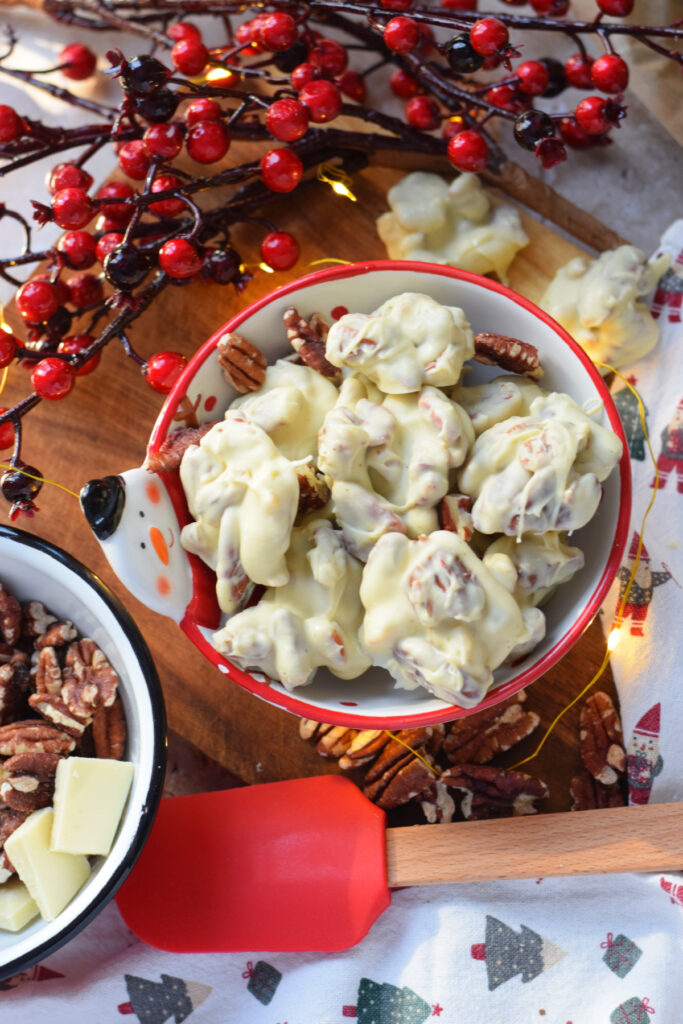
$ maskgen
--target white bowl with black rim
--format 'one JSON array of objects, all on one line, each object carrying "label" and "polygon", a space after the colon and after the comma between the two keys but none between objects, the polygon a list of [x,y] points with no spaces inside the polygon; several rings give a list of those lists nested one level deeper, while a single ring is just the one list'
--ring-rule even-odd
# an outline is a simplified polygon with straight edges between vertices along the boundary
[{"label": "white bowl with black rim", "polygon": [[161,794],[165,765],[166,726],[163,698],[158,676],[149,651],[133,619],[119,601],[93,573],[64,550],[22,531],[0,524],[0,579],[19,601],[39,600],[58,617],[71,620],[81,636],[89,637],[101,648],[119,676],[119,689],[127,725],[125,759],[133,763],[135,769],[131,790],[109,855],[92,859],[92,872],[86,883],[63,911],[51,923],[38,918],[17,933],[0,930],[0,981],[8,978],[52,954],[87,925],[115,894],[134,864],[150,831]]}]

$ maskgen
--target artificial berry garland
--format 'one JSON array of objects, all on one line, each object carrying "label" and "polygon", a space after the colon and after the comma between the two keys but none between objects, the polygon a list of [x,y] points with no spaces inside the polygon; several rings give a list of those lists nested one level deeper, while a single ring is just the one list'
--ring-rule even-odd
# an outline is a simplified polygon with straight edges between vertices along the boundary
[{"label": "artificial berry garland", "polygon": [[[21,213],[2,206],[0,216],[14,218],[24,229],[24,249],[18,256],[0,259],[0,275],[17,287],[16,306],[27,327],[25,339],[0,329],[0,376],[14,362],[30,363],[33,392],[10,409],[0,408],[0,449],[13,449],[0,485],[12,517],[34,514],[42,475],[21,460],[22,418],[40,401],[66,398],[78,377],[96,369],[103,346],[117,338],[152,388],[167,394],[187,360],[176,352],[160,352],[145,360],[130,343],[129,326],[169,284],[201,278],[241,288],[250,275],[229,234],[236,224],[248,222],[263,227],[259,259],[272,270],[290,270],[300,255],[295,238],[260,215],[269,200],[313,183],[306,171],[335,162],[321,178],[332,185],[367,164],[370,153],[399,151],[446,157],[457,171],[500,170],[506,158],[489,129],[494,120],[511,122],[514,142],[535,154],[546,169],[567,158],[567,149],[604,145],[627,112],[621,97],[628,84],[629,66],[613,45],[624,34],[681,65],[683,56],[662,43],[683,38],[683,25],[645,26],[603,19],[631,14],[633,0],[596,0],[596,17],[590,22],[564,20],[570,0],[529,0],[534,13],[477,13],[477,0],[441,0],[441,7],[413,6],[413,0],[366,2],[265,0],[254,17],[234,28],[229,19],[250,9],[237,0],[127,0],[111,5],[92,0],[44,0],[43,10],[57,21],[98,31],[136,32],[151,51],[127,58],[118,50],[108,50],[109,74],[119,80],[123,96],[117,109],[75,94],[43,76],[53,73],[80,82],[96,72],[95,52],[78,42],[64,47],[54,68],[28,71],[10,67],[17,38],[8,28],[0,71],[97,115],[97,122],[72,129],[48,126],[0,104],[0,178],[47,156],[78,150],[76,157],[56,163],[48,179],[49,204],[34,200],[33,218],[40,225],[52,221],[65,231],[54,248],[34,250],[32,226]],[[573,51],[563,63],[551,57],[520,60],[525,30],[562,33]],[[111,145],[128,182],[110,181],[93,193],[87,162],[104,145]],[[405,102],[403,119],[366,104],[366,81],[388,68],[391,93]],[[212,170],[229,152],[231,138],[262,141],[269,146],[258,161]],[[600,93],[586,96],[564,113],[550,113],[535,105],[569,87]],[[187,14],[211,15],[222,20],[226,42],[209,45]],[[20,285],[11,268],[44,261],[50,269]],[[233,185],[231,197],[199,207],[192,196]],[[343,114],[379,129],[363,133],[328,125]],[[184,150],[196,166],[192,174],[173,163]],[[584,39],[598,41],[605,53],[592,57]],[[331,27],[344,41],[323,35]],[[510,7],[524,6],[524,0],[507,0]],[[351,56],[363,66],[349,68]]]}]

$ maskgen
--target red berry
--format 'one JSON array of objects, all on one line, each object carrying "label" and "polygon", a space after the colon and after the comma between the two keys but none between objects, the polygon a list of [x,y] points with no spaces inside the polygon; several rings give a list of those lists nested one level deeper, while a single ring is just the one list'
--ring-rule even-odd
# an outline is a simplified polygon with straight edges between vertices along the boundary
[{"label": "red berry", "polygon": [[268,151],[261,159],[260,164],[261,180],[272,192],[285,193],[292,191],[298,185],[303,173],[303,164],[297,155],[289,149],[282,148]]},{"label": "red berry", "polygon": [[242,23],[235,32],[235,41],[246,44],[240,52],[246,56],[254,56],[264,52],[264,48],[261,44],[258,38],[259,18],[263,20],[264,15],[261,15],[251,21]]},{"label": "red berry", "polygon": [[396,11],[408,11],[413,5],[413,0],[380,0],[381,5],[384,9]]},{"label": "red berry", "polygon": [[397,16],[389,21],[384,28],[383,36],[386,46],[395,53],[407,53],[414,49],[420,40],[420,31],[417,24],[413,19],[402,16]]},{"label": "red berry", "polygon": [[471,45],[475,51],[484,56],[488,56],[494,54],[508,43],[509,35],[507,27],[495,17],[486,17],[474,23],[470,30],[469,37]]},{"label": "red berry", "polygon": [[0,370],[10,365],[14,357],[19,343],[16,337],[10,332],[0,328]]},{"label": "red berry", "polygon": [[518,87],[520,91],[528,95],[541,96],[549,86],[549,74],[547,69],[541,62],[530,60],[523,63],[516,69],[515,73],[519,82]]},{"label": "red berry", "polygon": [[460,133],[466,130],[466,124],[463,118],[459,115],[455,115],[445,120],[442,126],[442,134],[444,138],[448,140]]},{"label": "red berry", "polygon": [[74,43],[66,46],[61,52],[59,59],[60,65],[66,65],[61,68],[63,74],[71,80],[84,80],[92,75],[96,66],[96,56],[88,47],[79,43]]},{"label": "red berry", "polygon": [[73,368],[66,362],[55,357],[48,357],[37,363],[31,373],[31,382],[36,395],[41,398],[51,400],[58,400],[67,396],[75,384],[75,374]]},{"label": "red berry", "polygon": [[47,281],[32,279],[21,286],[16,294],[16,305],[19,312],[24,319],[32,323],[44,323],[56,312],[59,303],[56,289]]},{"label": "red berry", "polygon": [[33,277],[31,281],[45,282],[53,288],[59,305],[63,305],[69,301],[69,293],[68,288],[62,279],[58,277],[56,280],[52,281],[49,273],[41,273]]},{"label": "red berry", "polygon": [[295,67],[291,74],[290,79],[292,86],[297,92],[310,82],[316,79],[316,69],[312,63],[303,63]]},{"label": "red berry", "polygon": [[532,7],[537,14],[558,18],[563,17],[567,12],[569,8],[569,0],[530,0]]},{"label": "red berry", "polygon": [[441,0],[441,5],[444,9],[467,11],[477,11],[477,0]]},{"label": "red berry", "polygon": [[366,97],[366,91],[365,80],[358,72],[348,69],[338,78],[338,88],[344,94],[357,102],[362,103]]},{"label": "red berry", "polygon": [[334,84],[324,79],[310,81],[299,91],[299,101],[307,107],[310,119],[315,123],[324,123],[332,120],[340,114],[342,109],[342,100],[340,92]]},{"label": "red berry", "polygon": [[[172,217],[180,213],[186,205],[181,198],[168,198],[154,203],[150,204],[149,210],[161,217]],[[178,188],[181,184],[180,180],[174,175],[168,174],[162,174],[155,177],[151,187],[151,193],[157,193]]]},{"label": "red berry", "polygon": [[596,141],[600,136],[590,135],[581,128],[573,118],[566,117],[561,120],[559,125],[560,131],[563,141],[573,148],[580,149],[590,148],[595,145]]},{"label": "red berry", "polygon": [[73,164],[67,163],[60,163],[53,168],[49,175],[47,186],[49,192],[53,195],[64,189],[71,188],[77,188],[87,192],[93,183],[93,177],[87,172]]},{"label": "red berry", "polygon": [[265,121],[268,131],[276,138],[283,141],[293,141],[302,138],[308,129],[308,110],[302,103],[292,99],[280,99],[271,104],[266,112]]},{"label": "red berry", "polygon": [[432,131],[438,127],[442,118],[442,112],[437,102],[430,96],[418,95],[409,100],[405,108],[405,114],[407,122],[414,127],[426,131]]},{"label": "red berry", "polygon": [[[0,425],[0,449],[7,449],[14,446],[15,435],[14,426],[12,422],[7,422]],[[0,416],[8,411],[6,407],[0,407]]]},{"label": "red berry", "polygon": [[96,262],[96,241],[90,233],[81,230],[66,232],[57,243],[57,248],[64,257],[68,267],[78,270],[86,270]]},{"label": "red berry", "polygon": [[160,268],[172,278],[190,278],[201,269],[202,261],[197,249],[186,239],[178,238],[167,241],[160,247],[158,255]]},{"label": "red berry", "polygon": [[417,94],[419,87],[419,83],[407,72],[398,67],[392,74],[390,80],[390,87],[392,92],[398,97],[404,99],[409,99]]},{"label": "red berry", "polygon": [[629,69],[627,63],[616,54],[609,53],[597,58],[593,63],[591,70],[591,76],[592,84],[603,92],[610,94],[616,94],[621,92],[627,87],[629,79]]},{"label": "red berry", "polygon": [[597,96],[590,96],[579,102],[575,110],[575,118],[579,126],[589,135],[596,135],[605,133],[614,124],[608,118],[606,114],[607,101]]},{"label": "red berry", "polygon": [[169,393],[181,375],[187,363],[187,359],[181,353],[169,351],[154,354],[148,361],[144,370],[144,375],[148,385],[158,392],[165,394]]},{"label": "red berry", "polygon": [[84,309],[100,302],[103,296],[103,289],[102,284],[98,277],[90,273],[80,273],[72,277],[67,283],[69,291],[69,301],[78,309]]},{"label": "red berry", "polygon": [[171,60],[175,69],[181,74],[190,77],[199,75],[205,67],[209,58],[208,50],[200,38],[189,36],[177,41],[171,51]]},{"label": "red berry", "polygon": [[97,243],[96,250],[97,260],[102,264],[109,252],[121,245],[124,237],[122,233],[118,232],[111,232],[102,236]]},{"label": "red berry", "polygon": [[483,136],[474,130],[465,130],[450,138],[447,149],[447,156],[453,166],[462,171],[480,172],[485,169],[488,157],[488,146]]},{"label": "red berry", "polygon": [[[105,184],[99,188],[96,194],[97,199],[131,199],[137,194],[132,187],[126,183],[118,181],[112,181]],[[115,225],[119,226],[127,224],[133,215],[134,209],[132,204],[122,202],[103,205],[102,209],[108,221]]]},{"label": "red berry", "polygon": [[568,85],[581,89],[588,89],[592,88],[591,71],[593,59],[579,52],[577,52],[569,57],[565,62],[564,67],[565,77]]},{"label": "red berry", "polygon": [[196,26],[188,22],[178,22],[168,27],[166,31],[168,36],[175,41],[179,41],[183,39],[191,38],[196,39],[201,39],[201,32]]},{"label": "red berry", "polygon": [[616,17],[624,17],[631,13],[633,8],[633,0],[597,0],[598,6],[602,12],[608,15]]},{"label": "red berry", "polygon": [[[62,354],[78,354],[82,351],[90,346],[94,340],[92,336],[84,334],[70,336],[64,339],[59,343],[57,351]],[[73,371],[76,376],[84,376],[94,371],[99,363],[101,358],[101,352],[96,352],[90,359],[77,369],[72,367]]]},{"label": "red berry", "polygon": [[270,14],[259,24],[259,41],[268,51],[277,52],[288,50],[297,40],[297,26],[292,16],[281,10]]},{"label": "red berry", "polygon": [[161,123],[151,125],[145,132],[142,139],[144,150],[148,157],[157,157],[167,160],[172,160],[177,156],[182,147],[183,136],[180,128],[177,124]]},{"label": "red berry", "polygon": [[528,108],[530,102],[528,98],[520,93],[513,87],[509,85],[500,85],[490,88],[485,96],[486,100],[491,104],[501,109],[513,112],[518,113]]},{"label": "red berry", "polygon": [[211,120],[198,122],[189,128],[186,140],[186,147],[191,158],[200,163],[207,164],[216,162],[224,157],[230,147],[230,135],[222,121]]},{"label": "red berry", "polygon": [[346,69],[348,62],[348,55],[344,46],[335,40],[320,37],[309,51],[309,61],[317,68],[334,76],[341,74]]},{"label": "red berry", "polygon": [[21,135],[24,129],[23,121],[11,106],[4,104],[0,104],[0,143],[6,143],[12,141]]},{"label": "red berry", "polygon": [[86,226],[94,215],[95,208],[90,198],[83,189],[70,187],[59,190],[53,197],[52,208],[55,221],[59,226],[65,229],[80,229]]},{"label": "red berry", "polygon": [[201,121],[221,120],[222,116],[222,109],[216,100],[204,97],[195,100],[190,103],[184,115],[187,124],[192,125]]},{"label": "red berry", "polygon": [[436,43],[434,33],[430,26],[423,22],[419,23],[420,40],[418,46],[418,52],[423,55],[428,55],[435,47]]},{"label": "red berry", "polygon": [[118,162],[121,169],[128,177],[137,180],[144,180],[148,172],[150,161],[148,156],[144,148],[144,144],[142,140],[134,140],[129,142],[124,143],[120,148],[117,155]]},{"label": "red berry", "polygon": [[262,261],[275,270],[283,271],[291,268],[297,261],[299,257],[299,247],[293,236],[285,232],[269,232],[264,238],[261,244],[260,253]]}]

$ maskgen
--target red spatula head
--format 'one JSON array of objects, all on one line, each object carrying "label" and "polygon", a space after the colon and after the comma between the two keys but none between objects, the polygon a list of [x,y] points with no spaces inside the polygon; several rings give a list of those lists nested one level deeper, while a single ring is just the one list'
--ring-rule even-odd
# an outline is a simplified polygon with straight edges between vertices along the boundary
[{"label": "red spatula head", "polygon": [[351,781],[333,775],[168,799],[161,803],[154,826],[137,863],[116,897],[119,908],[130,930],[149,944],[170,952],[277,951],[331,951],[345,949],[359,941],[391,900],[386,878],[385,814],[368,801]]}]

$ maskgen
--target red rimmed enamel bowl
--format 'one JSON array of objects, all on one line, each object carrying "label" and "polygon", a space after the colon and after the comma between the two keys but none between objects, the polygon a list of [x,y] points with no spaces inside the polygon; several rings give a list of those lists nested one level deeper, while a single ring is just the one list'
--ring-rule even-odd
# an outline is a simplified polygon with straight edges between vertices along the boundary
[{"label": "red rimmed enamel bowl", "polygon": [[[387,671],[374,667],[356,680],[344,681],[321,669],[310,685],[290,691],[259,673],[242,671],[214,649],[210,638],[221,622],[212,571],[181,548],[179,530],[190,520],[178,473],[152,475],[139,468],[89,485],[90,500],[86,513],[114,570],[134,595],[154,610],[175,619],[196,647],[229,679],[263,699],[304,717],[363,728],[390,728],[447,721],[493,705],[539,678],[571,648],[599,610],[620,563],[628,531],[631,497],[628,451],[619,418],[603,380],[581,348],[546,313],[504,286],[482,277],[439,265],[384,261],[346,265],[314,273],[289,284],[251,305],[227,322],[198,350],[167,399],[151,435],[150,448],[156,450],[167,435],[185,424],[188,409],[202,422],[221,417],[235,395],[218,366],[216,345],[225,331],[237,331],[262,350],[270,362],[290,352],[282,322],[283,311],[293,304],[304,317],[318,311],[329,321],[348,311],[369,313],[391,297],[406,291],[425,293],[443,304],[462,307],[475,333],[487,331],[518,337],[537,346],[545,372],[543,388],[568,393],[580,406],[603,407],[596,417],[620,437],[625,451],[618,466],[604,484],[604,496],[596,516],[571,539],[585,554],[585,567],[559,589],[543,609],[547,619],[547,637],[521,663],[495,671],[496,684],[477,708],[467,711],[436,698],[426,691],[397,689]],[[502,371],[475,363],[469,382],[479,383]]]}]

